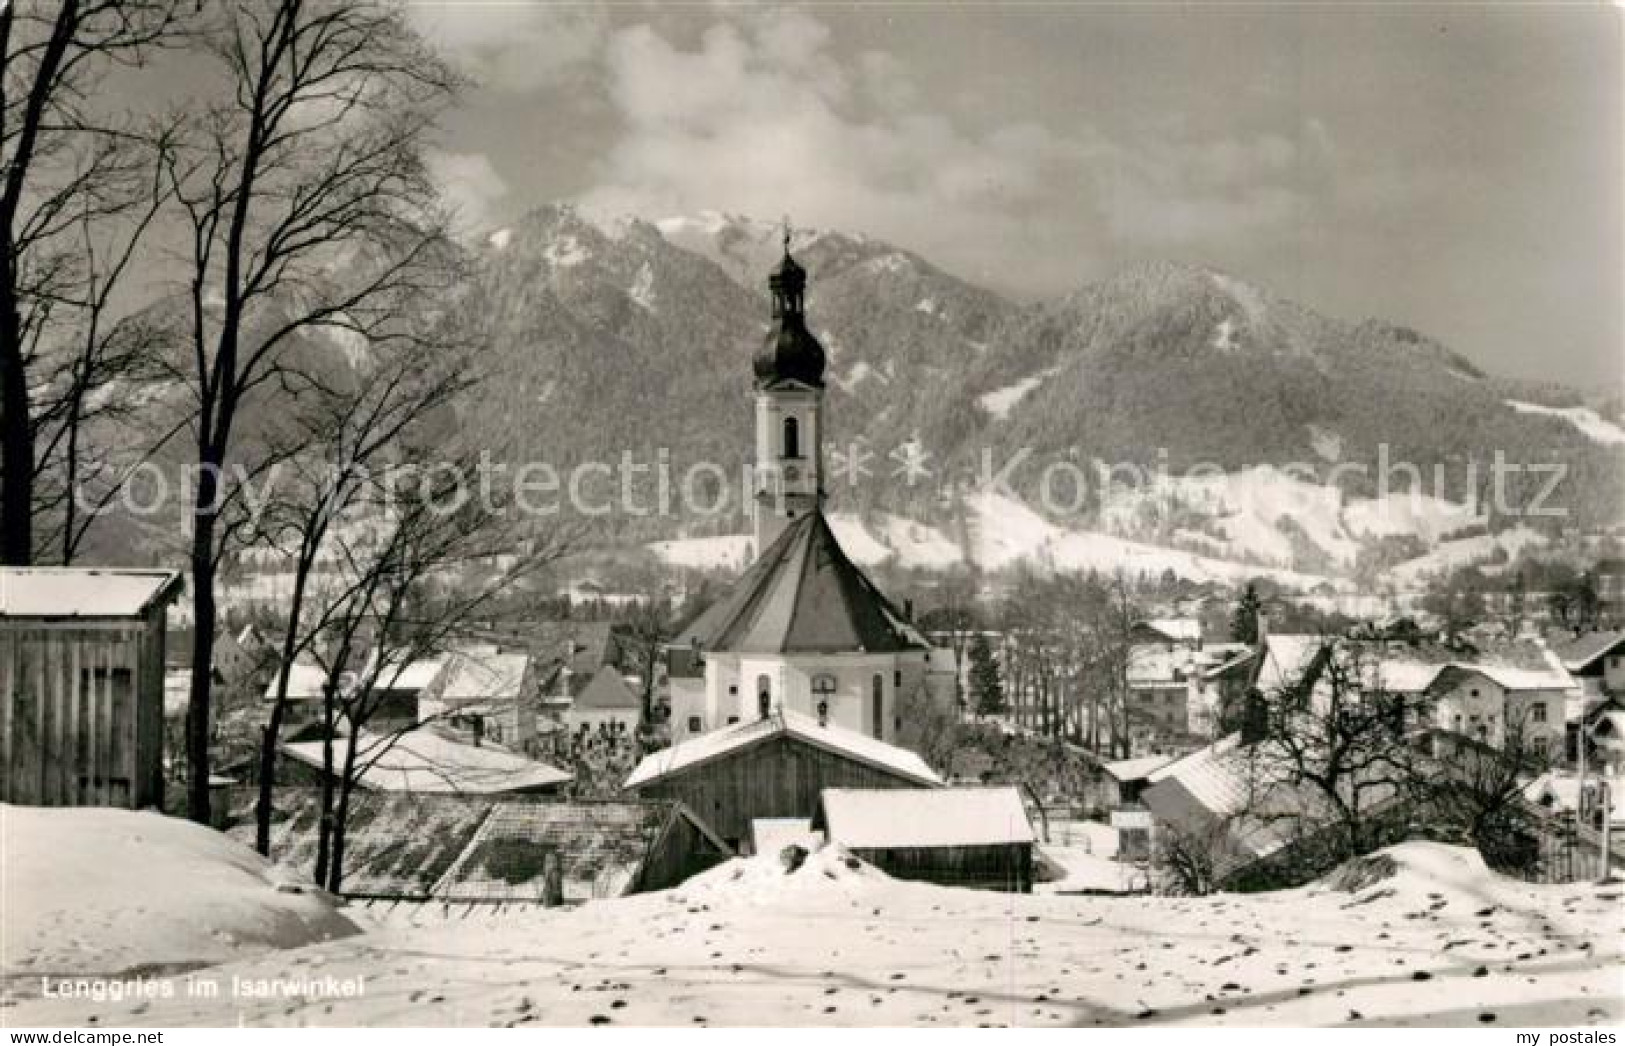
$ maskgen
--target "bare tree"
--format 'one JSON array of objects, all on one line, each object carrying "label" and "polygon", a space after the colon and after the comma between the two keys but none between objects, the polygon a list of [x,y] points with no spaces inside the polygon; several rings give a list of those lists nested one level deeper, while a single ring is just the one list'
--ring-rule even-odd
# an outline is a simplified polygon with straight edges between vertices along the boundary
[{"label": "bare tree", "polygon": [[[356,580],[352,595],[331,618],[332,655],[325,665],[328,676],[321,829],[318,838],[316,880],[337,893],[343,884],[345,834],[356,781],[406,734],[428,723],[421,719],[385,732],[383,743],[362,748],[362,740],[383,705],[388,683],[411,662],[444,653],[458,635],[487,620],[491,609],[516,586],[557,560],[565,546],[517,512],[517,507],[493,491],[493,498],[465,497],[478,466],[469,457],[422,474],[422,481],[376,488],[388,499],[382,540],[339,544],[345,570]],[[362,647],[368,648],[366,668],[349,688],[336,685],[345,667]],[[346,734],[336,739],[334,727],[342,720]]]},{"label": "bare tree", "polygon": [[362,528],[381,521],[369,513],[376,501],[371,473],[438,442],[445,415],[473,385],[469,347],[436,330],[422,337],[413,326],[367,347],[367,356],[351,379],[314,390],[288,408],[291,416],[282,436],[296,449],[286,456],[274,490],[254,522],[253,541],[285,568],[291,585],[285,616],[278,624],[279,665],[270,712],[261,733],[255,844],[262,854],[269,853],[276,755],[287,707],[292,669],[332,628],[366,578],[336,568],[335,528]]},{"label": "bare tree", "polygon": [[[102,328],[108,289],[125,273],[125,264],[98,265],[90,253],[111,228],[122,228],[133,248],[150,222],[151,212],[141,213],[152,163],[147,134],[109,107],[104,85],[117,67],[143,64],[154,49],[177,36],[179,4],[171,0],[62,0],[54,5],[0,4],[0,247],[0,413],[7,421],[0,429],[0,563],[27,564],[35,557],[35,484],[40,468],[41,415],[60,415],[64,401],[82,406],[106,367],[62,364],[76,355],[53,342],[55,331],[76,326]],[[72,372],[72,381],[49,380],[40,370]],[[102,344],[94,331],[82,343],[88,347]],[[85,311],[97,313],[87,324]]]},{"label": "bare tree", "polygon": [[1550,766],[1550,740],[1532,726],[1527,717],[1509,713],[1499,737],[1481,740],[1435,730],[1430,736],[1427,757],[1418,761],[1417,772],[1410,783],[1410,799],[1432,824],[1460,832],[1497,869],[1528,871],[1539,856],[1533,841],[1538,829],[1535,813],[1523,797],[1527,784]]},{"label": "bare tree", "polygon": [[190,545],[196,639],[188,716],[189,815],[208,819],[209,668],[217,619],[216,580],[222,557],[248,523],[231,515],[244,494],[244,473],[265,462],[238,445],[244,418],[262,389],[298,396],[325,382],[315,343],[339,330],[381,341],[416,315],[399,307],[432,283],[437,266],[427,264],[443,242],[435,224],[435,194],[420,152],[431,125],[456,85],[454,76],[409,29],[399,7],[371,2],[336,4],[278,0],[267,4],[219,4],[203,39],[221,79],[213,102],[201,107],[168,165],[170,182],[186,220],[190,274],[187,326],[192,361],[182,374],[193,398],[196,471]]},{"label": "bare tree", "polygon": [[1312,658],[1300,678],[1270,697],[1267,737],[1249,750],[1259,780],[1269,787],[1285,786],[1301,797],[1301,802],[1280,816],[1327,823],[1333,828],[1335,848],[1344,858],[1363,854],[1376,845],[1375,822],[1378,813],[1406,800],[1417,777],[1418,751],[1411,738],[1427,712],[1421,697],[1389,690],[1358,644],[1342,645],[1328,638]]}]

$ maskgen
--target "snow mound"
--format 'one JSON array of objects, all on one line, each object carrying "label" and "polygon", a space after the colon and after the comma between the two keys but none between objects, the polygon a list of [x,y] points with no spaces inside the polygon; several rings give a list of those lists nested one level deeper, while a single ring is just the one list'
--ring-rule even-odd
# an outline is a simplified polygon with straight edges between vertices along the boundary
[{"label": "snow mound", "polygon": [[1312,889],[1329,890],[1355,895],[1357,903],[1391,896],[1406,899],[1425,898],[1436,901],[1443,898],[1469,898],[1480,901],[1493,896],[1507,886],[1522,887],[1520,883],[1491,870],[1475,848],[1426,841],[1409,841],[1349,860],[1318,881]]},{"label": "snow mound", "polygon": [[840,847],[831,845],[806,855],[799,863],[778,852],[731,860],[690,879],[668,895],[674,903],[717,905],[732,904],[772,904],[789,899],[825,896],[844,897],[865,892],[878,885],[892,882],[890,877]]},{"label": "snow mound", "polygon": [[41,808],[0,805],[0,860],[6,873],[0,886],[0,966],[9,974],[113,974],[139,967],[207,964],[274,949],[291,948],[358,933],[358,928],[335,909],[329,897],[311,888],[299,889],[262,857],[215,830],[155,813],[99,808]]}]

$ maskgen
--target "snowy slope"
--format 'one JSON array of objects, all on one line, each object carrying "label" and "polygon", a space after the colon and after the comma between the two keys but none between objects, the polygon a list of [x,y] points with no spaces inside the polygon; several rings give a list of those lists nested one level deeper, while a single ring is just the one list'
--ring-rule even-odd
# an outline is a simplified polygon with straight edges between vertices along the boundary
[{"label": "snowy slope", "polygon": [[1583,407],[1559,408],[1507,399],[1505,404],[1522,413],[1544,415],[1560,418],[1567,421],[1582,433],[1595,442],[1608,445],[1625,445],[1625,428],[1604,418],[1594,409]]},{"label": "snowy slope", "polygon": [[1276,894],[1106,897],[1003,895],[894,880],[835,851],[820,852],[789,875],[775,857],[729,862],[672,891],[561,909],[508,906],[500,911],[430,908],[383,914],[389,925],[358,939],[238,962],[210,973],[217,976],[286,977],[316,969],[336,977],[366,975],[362,996],[322,1000],[181,997],[150,1004],[29,1001],[7,1014],[18,1025],[197,1025],[624,1025],[1019,1026],[1283,1025],[1593,1026],[1620,1020],[1621,911],[1615,886],[1525,884],[1493,875],[1467,850],[1413,842],[1389,851],[1391,876],[1351,893],[1325,884]]},{"label": "snowy slope", "polygon": [[139,966],[213,963],[274,949],[292,948],[358,933],[357,927],[336,911],[324,893],[280,891],[277,884],[288,880],[255,853],[214,830],[155,813],[96,808],[51,809],[0,805],[0,856],[4,869],[0,909],[0,965],[9,973],[60,974],[87,973],[112,974]]}]

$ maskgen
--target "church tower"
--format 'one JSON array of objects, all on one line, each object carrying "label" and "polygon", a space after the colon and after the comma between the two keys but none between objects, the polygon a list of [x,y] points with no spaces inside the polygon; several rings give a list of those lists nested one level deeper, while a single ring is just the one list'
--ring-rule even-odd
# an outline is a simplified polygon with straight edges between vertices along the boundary
[{"label": "church tower", "polygon": [[785,232],[784,257],[769,277],[774,322],[762,349],[753,359],[756,417],[756,448],[754,478],[754,521],[755,555],[760,558],[791,522],[819,509],[824,496],[822,452],[825,351],[806,326],[804,308],[806,272],[789,254],[789,231]]}]

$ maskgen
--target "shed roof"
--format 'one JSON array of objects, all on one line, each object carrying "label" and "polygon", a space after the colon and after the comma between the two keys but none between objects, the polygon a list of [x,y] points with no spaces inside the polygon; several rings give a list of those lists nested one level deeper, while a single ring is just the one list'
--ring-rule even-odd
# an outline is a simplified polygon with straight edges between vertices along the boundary
[{"label": "shed roof", "polygon": [[[579,801],[520,796],[478,797],[360,792],[353,797],[346,835],[346,894],[408,900],[482,901],[540,901],[542,862],[550,850],[559,856],[566,902],[616,895],[635,885],[654,843],[679,817],[687,820],[723,855],[728,848],[680,803],[673,801]],[[279,791],[278,806],[290,815],[273,823],[272,856],[284,865],[304,867],[313,859],[319,827],[319,801],[314,789]]]},{"label": "shed roof", "polygon": [[564,901],[621,896],[636,887],[645,861],[666,830],[680,817],[693,825],[722,855],[730,852],[727,846],[681,804],[674,801],[557,801],[494,803],[459,858],[430,891],[435,900],[454,901],[539,900],[549,855],[557,855]]},{"label": "shed roof", "polygon": [[176,598],[183,589],[182,575],[173,571],[105,568],[27,567],[0,567],[0,618],[83,619],[140,618],[152,609]]},{"label": "shed roof", "polygon": [[631,789],[688,771],[694,767],[784,735],[891,774],[915,784],[930,787],[940,786],[943,782],[916,753],[834,724],[820,725],[817,719],[782,709],[763,719],[758,719],[719,729],[646,756],[627,779],[624,787]]},{"label": "shed roof", "polygon": [[[426,729],[396,736],[361,732],[357,745],[357,764],[372,763],[360,772],[357,782],[364,789],[393,792],[484,795],[526,791],[571,781],[572,774],[491,745],[469,746]],[[323,765],[322,741],[283,744],[282,751],[299,762],[318,768]]]},{"label": "shed roof", "polygon": [[829,841],[853,849],[914,848],[1002,845],[1034,842],[1036,838],[1017,789],[1009,787],[913,789],[858,789],[832,788],[823,790],[811,827],[825,831]]}]

